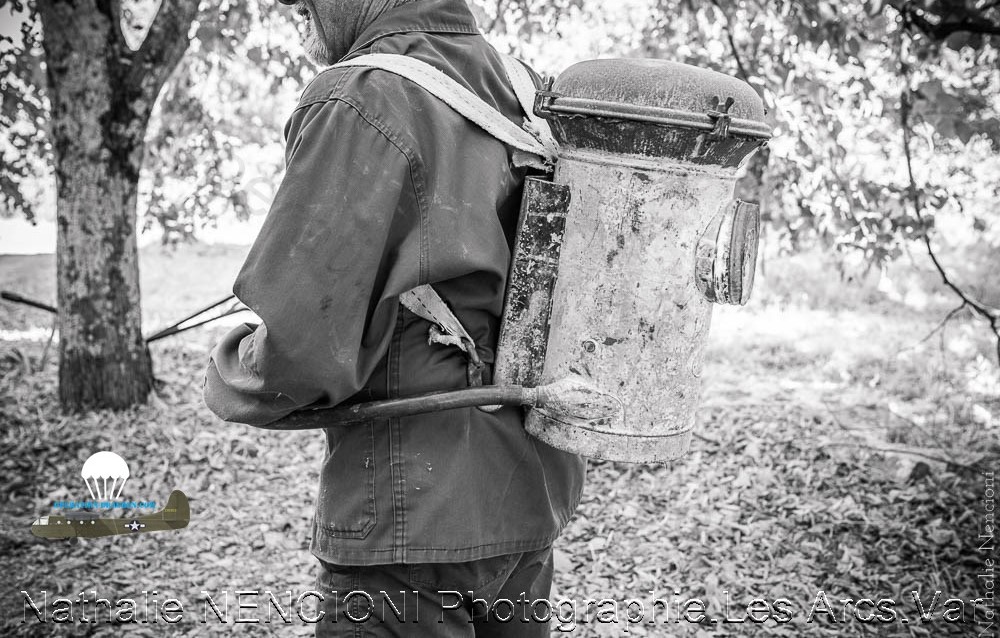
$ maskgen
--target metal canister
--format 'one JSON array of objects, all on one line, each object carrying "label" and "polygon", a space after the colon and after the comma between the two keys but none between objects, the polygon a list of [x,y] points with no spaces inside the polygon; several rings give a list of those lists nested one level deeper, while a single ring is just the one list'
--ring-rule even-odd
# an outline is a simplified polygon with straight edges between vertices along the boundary
[{"label": "metal canister", "polygon": [[747,83],[713,71],[661,60],[602,60],[577,63],[540,93],[535,112],[547,119],[561,148],[552,184],[530,183],[517,244],[495,374],[497,383],[540,385],[578,375],[621,402],[617,417],[583,422],[541,409],[531,409],[526,420],[527,431],[555,447],[599,459],[640,463],[678,458],[688,449],[700,396],[703,358],[713,303],[745,304],[752,288],[760,219],[756,205],[733,199],[738,168],[771,137],[761,99]]}]

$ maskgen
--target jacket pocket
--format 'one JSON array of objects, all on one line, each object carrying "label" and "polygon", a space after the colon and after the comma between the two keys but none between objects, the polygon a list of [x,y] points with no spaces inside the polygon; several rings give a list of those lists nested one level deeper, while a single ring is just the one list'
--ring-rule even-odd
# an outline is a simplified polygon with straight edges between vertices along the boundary
[{"label": "jacket pocket", "polygon": [[376,526],[374,433],[375,421],[369,421],[362,425],[350,426],[338,431],[327,431],[328,449],[321,476],[317,513],[317,520],[320,527],[329,536],[340,538],[364,539]]}]

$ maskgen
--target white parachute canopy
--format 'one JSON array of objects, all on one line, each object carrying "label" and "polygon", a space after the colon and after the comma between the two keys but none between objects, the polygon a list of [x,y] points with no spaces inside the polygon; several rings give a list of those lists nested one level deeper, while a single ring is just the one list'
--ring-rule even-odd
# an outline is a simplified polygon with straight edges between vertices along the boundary
[{"label": "white parachute canopy", "polygon": [[84,464],[81,474],[93,499],[98,500],[106,500],[117,499],[120,495],[126,481],[129,477],[129,469],[125,460],[115,452],[104,451],[93,454]]}]

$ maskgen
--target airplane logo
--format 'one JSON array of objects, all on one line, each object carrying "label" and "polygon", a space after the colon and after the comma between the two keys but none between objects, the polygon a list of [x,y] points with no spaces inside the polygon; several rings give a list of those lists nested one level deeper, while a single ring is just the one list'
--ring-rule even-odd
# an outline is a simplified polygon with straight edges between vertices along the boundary
[{"label": "airplane logo", "polygon": [[181,529],[187,526],[190,520],[189,501],[182,491],[174,490],[170,495],[164,508],[157,512],[132,519],[128,522],[122,519],[104,518],[93,512],[72,512],[65,515],[56,515],[44,516],[34,522],[31,527],[31,533],[37,537],[51,539],[90,538]]}]

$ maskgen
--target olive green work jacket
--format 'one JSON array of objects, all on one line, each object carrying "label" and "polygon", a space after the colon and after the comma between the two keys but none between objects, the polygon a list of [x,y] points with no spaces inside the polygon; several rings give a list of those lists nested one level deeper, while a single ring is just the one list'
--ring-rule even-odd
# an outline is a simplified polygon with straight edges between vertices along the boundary
[{"label": "olive green work jacket", "polygon": [[[206,377],[205,401],[223,420],[260,426],[298,410],[466,387],[466,357],[457,348],[428,344],[428,323],[400,306],[398,295],[422,284],[433,284],[475,340],[485,363],[493,361],[525,171],[513,165],[510,150],[414,83],[384,71],[359,68],[326,69],[306,88],[286,128],[286,171],[264,225],[236,281],[234,291],[263,321],[234,328],[213,350]],[[579,502],[585,471],[584,459],[552,448],[525,433],[520,409],[506,408],[492,415],[469,408],[328,429],[311,545],[318,558],[343,565],[465,561],[544,548],[558,536]],[[368,53],[401,53],[434,65],[520,125],[524,118],[497,52],[481,37],[464,0],[422,0],[387,11],[360,36],[347,59]],[[274,494],[279,502],[294,502],[301,494]]]}]

